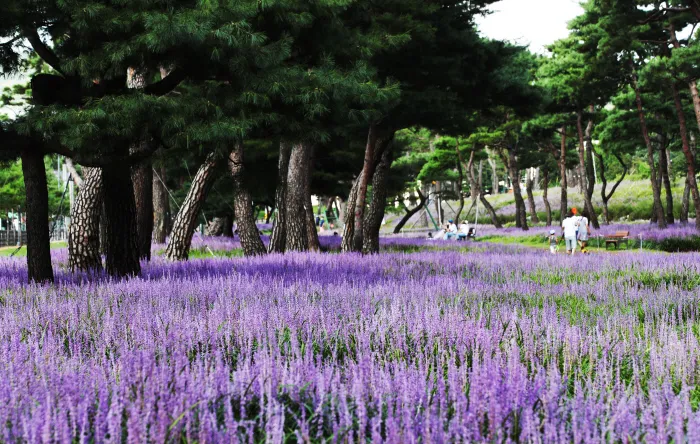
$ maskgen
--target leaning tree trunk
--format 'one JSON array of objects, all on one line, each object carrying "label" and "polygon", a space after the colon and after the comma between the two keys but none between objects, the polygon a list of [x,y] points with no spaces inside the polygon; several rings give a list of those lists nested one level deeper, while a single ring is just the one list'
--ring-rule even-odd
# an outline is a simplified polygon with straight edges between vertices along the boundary
[{"label": "leaning tree trunk", "polygon": [[700,231],[700,217],[697,215],[700,211],[700,195],[696,178],[695,159],[691,147],[688,135],[687,124],[680,96],[677,88],[674,82],[672,89],[677,116],[679,122],[683,153],[686,159],[688,187],[690,191],[696,211],[696,216],[695,223],[696,229]]},{"label": "leaning tree trunk", "polygon": [[118,277],[137,276],[140,272],[137,225],[137,216],[133,185],[129,166],[123,165],[114,165],[102,169],[104,192],[104,201],[106,221],[106,243],[105,247],[106,263],[106,271],[111,276]]},{"label": "leaning tree trunk", "polygon": [[355,207],[360,183],[365,170],[363,169],[355,180],[349,194],[346,206],[345,213],[344,226],[341,247],[341,252],[348,252],[352,251],[352,245],[354,237],[355,222],[354,224],[355,216]]},{"label": "leaning tree trunk", "polygon": [[561,136],[560,154],[558,160],[560,172],[560,185],[561,189],[560,194],[560,227],[566,217],[568,210],[568,185],[567,180],[566,157],[566,136],[567,126],[562,126],[560,138]]},{"label": "leaning tree trunk", "polygon": [[383,152],[380,160],[375,170],[372,180],[372,199],[367,214],[365,215],[363,241],[363,254],[374,254],[379,253],[379,241],[381,226],[384,217],[388,192],[387,187],[387,180],[388,172],[391,166],[391,150],[388,146]]},{"label": "leaning tree trunk", "polygon": [[550,203],[548,199],[549,175],[549,170],[545,169],[543,173],[543,200],[545,208],[546,214],[546,226],[552,226],[552,212]]},{"label": "leaning tree trunk", "polygon": [[682,199],[682,203],[680,213],[680,217],[679,219],[682,224],[687,224],[689,221],[690,196],[690,187],[688,179],[686,178],[684,190]]},{"label": "leaning tree trunk", "polygon": [[[473,165],[473,158],[474,152],[473,150],[470,156],[470,161],[467,170],[469,174],[470,178],[470,183],[476,184],[476,189],[475,191],[479,199],[484,206],[491,219],[492,223],[496,229],[501,229],[502,226],[498,218],[495,210],[485,197],[482,191],[481,186],[481,181],[476,179],[474,176]],[[461,156],[459,161],[462,161]]]},{"label": "leaning tree trunk", "polygon": [[164,183],[165,179],[165,166],[159,166],[155,171],[153,178],[153,207],[155,219],[154,222],[154,243],[159,244],[164,244],[168,233],[170,214],[170,208],[167,189]]},{"label": "leaning tree trunk", "polygon": [[533,223],[539,223],[539,219],[537,215],[536,207],[533,193],[532,189],[534,184],[532,176],[531,171],[527,171],[527,175],[526,190],[528,202],[531,218]]},{"label": "leaning tree trunk", "polygon": [[[456,224],[459,224],[461,219],[461,214],[464,208],[465,203],[464,194],[464,176],[462,164],[461,155],[459,148],[459,144],[457,144],[455,149],[458,156],[456,164],[458,172],[458,184],[459,202],[459,206],[454,218]],[[473,187],[471,190],[472,197],[474,193]]]},{"label": "leaning tree trunk", "polygon": [[68,238],[68,251],[69,267],[71,271],[85,271],[94,270],[98,271],[102,269],[102,261],[100,253],[100,220],[103,203],[103,193],[102,172],[101,168],[83,168],[84,179],[71,213],[71,221]]},{"label": "leaning tree trunk", "polygon": [[[151,256],[151,243],[154,225],[153,184],[153,177],[152,162],[148,160],[132,167],[131,171],[134,193],[136,207],[138,242],[139,258],[149,260]],[[138,152],[147,149],[147,142],[141,142],[140,144],[132,148],[132,152]]]},{"label": "leaning tree trunk", "polygon": [[251,194],[245,182],[245,166],[244,147],[243,143],[238,143],[229,155],[228,164],[233,181],[234,201],[234,208],[238,232],[245,257],[264,255],[266,253],[266,249],[260,237],[255,221],[255,214]]},{"label": "leaning tree trunk", "polygon": [[43,154],[32,145],[22,150],[21,157],[26,199],[27,258],[28,274],[29,282],[53,282],[54,278],[50,252],[49,211],[47,180]]},{"label": "leaning tree trunk", "polygon": [[661,200],[661,195],[654,158],[654,150],[649,133],[640,89],[638,83],[637,73],[632,65],[633,70],[632,79],[632,86],[635,94],[638,116],[640,123],[642,135],[647,149],[647,159],[650,170],[650,176],[653,194],[653,203],[655,214],[659,228],[663,229],[667,228],[663,206]]},{"label": "leaning tree trunk", "polygon": [[307,142],[295,144],[292,148],[290,157],[287,181],[287,190],[285,202],[286,212],[285,220],[286,224],[286,235],[285,250],[292,251],[306,251],[309,247],[307,229],[307,216],[305,207],[306,201],[306,182],[309,171],[310,153],[310,145]]},{"label": "leaning tree trunk", "polygon": [[375,151],[378,140],[377,129],[376,124],[372,123],[369,128],[364,160],[363,167],[364,173],[360,175],[360,181],[358,187],[357,196],[354,208],[354,230],[352,244],[352,251],[358,252],[362,252],[362,242],[364,215],[367,193],[369,182],[374,173],[374,165]]},{"label": "leaning tree trunk", "polygon": [[406,213],[403,217],[395,227],[393,231],[394,234],[399,234],[407,222],[416,214],[423,209],[427,201],[427,197],[423,194],[419,188],[416,188],[416,191],[419,197],[419,204],[412,209],[408,209],[403,201],[400,201],[406,211]]},{"label": "leaning tree trunk", "polygon": [[210,153],[200,167],[191,184],[191,186],[185,199],[176,216],[168,243],[166,249],[166,258],[172,261],[187,260],[192,239],[196,226],[196,222],[199,214],[209,192],[216,178],[215,172],[217,164],[217,159],[214,153]]},{"label": "leaning tree trunk", "polygon": [[666,201],[666,215],[667,223],[670,225],[674,224],[674,207],[671,183],[670,181],[667,154],[667,149],[663,136],[660,141],[659,160],[659,168],[661,173],[661,177],[664,189]]},{"label": "leaning tree trunk", "polygon": [[286,206],[287,180],[291,151],[291,146],[288,142],[280,141],[279,153],[277,186],[275,198],[275,206],[277,211],[268,248],[269,252],[283,253],[285,249],[286,239]]}]

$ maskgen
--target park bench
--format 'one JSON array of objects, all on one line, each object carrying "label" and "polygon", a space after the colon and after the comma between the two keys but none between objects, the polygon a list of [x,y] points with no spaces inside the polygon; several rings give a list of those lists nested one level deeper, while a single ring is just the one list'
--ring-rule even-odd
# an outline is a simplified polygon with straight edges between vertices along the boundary
[{"label": "park bench", "polygon": [[614,245],[617,250],[621,244],[624,243],[626,248],[629,248],[629,239],[630,231],[618,231],[614,234],[605,236],[605,244],[606,250],[609,245]]}]

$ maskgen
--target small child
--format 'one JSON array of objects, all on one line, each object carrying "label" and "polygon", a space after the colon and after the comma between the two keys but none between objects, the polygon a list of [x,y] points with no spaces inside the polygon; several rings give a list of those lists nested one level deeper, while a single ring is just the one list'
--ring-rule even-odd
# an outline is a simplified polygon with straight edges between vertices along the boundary
[{"label": "small child", "polygon": [[552,254],[556,254],[558,249],[558,239],[557,239],[555,230],[550,230],[549,237],[549,243],[550,253]]}]

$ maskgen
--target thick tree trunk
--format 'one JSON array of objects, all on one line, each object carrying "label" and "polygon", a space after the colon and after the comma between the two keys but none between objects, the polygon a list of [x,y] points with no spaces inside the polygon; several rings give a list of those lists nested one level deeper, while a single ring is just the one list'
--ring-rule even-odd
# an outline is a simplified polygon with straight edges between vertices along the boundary
[{"label": "thick tree trunk", "polygon": [[662,182],[664,189],[666,201],[666,215],[667,223],[670,225],[674,224],[674,210],[672,190],[669,174],[666,143],[664,138],[660,136],[659,163],[659,170],[660,168]]},{"label": "thick tree trunk", "polygon": [[[595,173],[593,155],[594,157],[593,136],[593,121],[589,120],[587,124],[584,136],[585,141],[586,167],[586,197],[589,207],[590,219],[589,221],[595,229],[599,229],[600,225],[597,214],[593,205],[593,197],[595,189],[596,180]],[[594,110],[593,106],[591,106],[591,112],[595,111]]]},{"label": "thick tree trunk", "polygon": [[552,212],[550,203],[548,199],[549,175],[549,170],[544,170],[543,175],[543,200],[545,208],[546,214],[546,226],[552,226]]},{"label": "thick tree trunk", "polygon": [[391,150],[388,146],[383,152],[379,163],[375,169],[372,181],[372,199],[363,224],[364,229],[362,250],[364,254],[374,254],[379,253],[379,241],[381,226],[385,214],[387,195],[387,191],[386,183],[392,160]]},{"label": "thick tree trunk", "polygon": [[165,181],[165,167],[161,166],[156,168],[153,178],[153,205],[155,219],[154,222],[154,243],[159,244],[164,244],[168,233],[168,229],[170,225],[170,207],[167,189],[163,182]]},{"label": "thick tree trunk", "polygon": [[[132,167],[131,171],[134,193],[136,208],[138,240],[139,258],[149,260],[151,256],[151,243],[154,225],[153,214],[154,210],[153,201],[153,179],[152,162],[148,160]],[[131,152],[137,152],[148,149],[147,142],[143,142],[132,148]]]},{"label": "thick tree trunk", "polygon": [[[683,153],[686,159],[687,173],[687,181],[691,196],[697,213],[700,208],[700,195],[696,178],[695,161],[689,139],[686,120],[681,99],[676,84],[672,83],[672,89],[677,116],[679,122]],[[700,231],[700,217],[696,217],[696,229]]]},{"label": "thick tree trunk", "polygon": [[119,277],[135,276],[140,274],[139,252],[137,226],[137,215],[130,169],[127,165],[114,165],[107,168],[102,168],[102,172],[104,191],[104,201],[106,221],[106,243],[105,247],[106,263],[106,271],[110,276]]},{"label": "thick tree trunk", "polygon": [[364,215],[367,193],[369,182],[374,173],[374,165],[375,151],[378,140],[377,128],[376,124],[372,123],[369,128],[364,160],[363,165],[363,169],[364,173],[360,176],[360,181],[358,185],[357,197],[354,208],[354,228],[352,246],[352,251],[358,252],[362,252],[362,242]]},{"label": "thick tree trunk", "polygon": [[224,231],[224,226],[225,222],[223,217],[214,217],[207,225],[205,229],[205,234],[208,236],[222,236]]},{"label": "thick tree trunk", "polygon": [[560,227],[566,217],[568,210],[568,185],[567,180],[566,157],[566,135],[567,127],[563,126],[561,129],[560,139],[561,137],[560,152],[558,160],[560,172],[560,223]]},{"label": "thick tree trunk", "polygon": [[255,216],[251,194],[245,182],[245,164],[244,147],[243,143],[239,143],[229,154],[228,162],[229,170],[232,176],[234,196],[234,208],[238,232],[245,257],[264,255],[267,251],[261,239],[256,225]]},{"label": "thick tree trunk", "polygon": [[[584,206],[588,214],[590,223],[597,229],[599,229],[599,225],[596,213],[592,203],[592,187],[589,183],[590,178],[588,173],[585,159],[586,157],[586,139],[591,137],[593,124],[590,120],[584,133],[582,124],[583,114],[580,110],[577,117],[577,128],[579,139],[579,170],[580,186],[584,200]],[[591,163],[589,160],[589,168],[593,169]]]},{"label": "thick tree trunk", "polygon": [[352,247],[354,236],[355,222],[354,224],[355,212],[355,207],[357,199],[359,184],[361,181],[364,174],[364,168],[355,180],[349,194],[346,205],[345,212],[344,226],[341,245],[341,252],[348,252],[352,251]]},{"label": "thick tree trunk", "polygon": [[662,203],[661,202],[661,195],[654,158],[654,149],[650,137],[647,125],[646,118],[636,72],[632,66],[633,71],[632,78],[632,86],[635,93],[637,109],[643,138],[647,149],[647,159],[650,170],[650,178],[652,187],[655,216],[658,222],[659,228],[663,229],[667,227]]},{"label": "thick tree trunk", "polygon": [[533,185],[534,183],[531,171],[527,171],[527,175],[526,190],[529,208],[531,219],[533,223],[539,223],[539,219],[537,215],[536,207],[533,192]]},{"label": "thick tree trunk", "polygon": [[222,236],[225,237],[232,238],[234,237],[233,228],[233,223],[234,215],[232,214],[226,214],[222,219]]},{"label": "thick tree trunk", "polygon": [[166,250],[166,258],[172,261],[187,260],[192,239],[196,226],[196,222],[202,207],[211,188],[216,178],[215,172],[218,161],[214,153],[210,153],[207,157],[204,162],[200,167],[191,184],[191,186],[185,199],[176,216]]},{"label": "thick tree trunk", "polygon": [[102,270],[102,261],[100,253],[100,220],[103,203],[103,193],[102,172],[101,168],[83,168],[84,179],[71,213],[71,221],[68,238],[69,266],[71,271]]},{"label": "thick tree trunk", "polygon": [[29,282],[53,282],[54,278],[50,252],[49,211],[47,180],[43,154],[33,146],[29,146],[22,150],[21,157],[26,199],[27,260]]},{"label": "thick tree trunk", "polygon": [[309,247],[307,228],[307,215],[305,207],[307,200],[306,192],[307,188],[306,183],[308,179],[310,156],[310,145],[307,143],[297,143],[292,147],[289,164],[287,180],[287,190],[285,203],[286,209],[285,221],[286,223],[286,236],[285,249],[289,251],[306,251]]},{"label": "thick tree trunk", "polygon": [[285,249],[286,239],[286,210],[287,179],[291,152],[291,145],[285,141],[281,141],[279,151],[277,186],[275,198],[275,205],[277,212],[274,222],[273,229],[268,248],[269,252],[283,253]]},{"label": "thick tree trunk", "polygon": [[682,224],[687,224],[689,221],[690,196],[690,187],[688,179],[686,177],[680,213],[680,217],[679,219]]},{"label": "thick tree trunk", "polygon": [[520,228],[525,231],[529,230],[527,219],[527,214],[525,205],[520,186],[520,170],[518,169],[517,160],[515,153],[515,149],[511,147],[508,150],[508,157],[507,161],[510,175],[513,186],[514,195],[516,206],[516,224]]}]

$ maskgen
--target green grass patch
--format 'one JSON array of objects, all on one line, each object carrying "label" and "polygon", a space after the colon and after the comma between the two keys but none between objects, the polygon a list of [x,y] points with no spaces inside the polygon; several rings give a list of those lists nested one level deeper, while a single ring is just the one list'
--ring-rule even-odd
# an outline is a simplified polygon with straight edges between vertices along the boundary
[{"label": "green grass patch", "polygon": [[[8,247],[4,247],[0,248],[0,257],[9,257],[17,250],[17,246],[10,246]],[[50,248],[53,249],[66,248],[68,243],[64,241],[57,242],[51,243]],[[26,257],[27,253],[27,246],[22,246],[14,255],[14,257]]]}]

